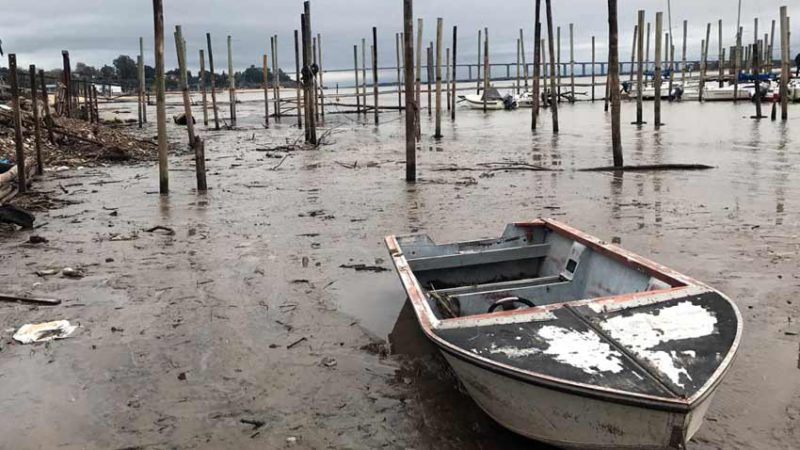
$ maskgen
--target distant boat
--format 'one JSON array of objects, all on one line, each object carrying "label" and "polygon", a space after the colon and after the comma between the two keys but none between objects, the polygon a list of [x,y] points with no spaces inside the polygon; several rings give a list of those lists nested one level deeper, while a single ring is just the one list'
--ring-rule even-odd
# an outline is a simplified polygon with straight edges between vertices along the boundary
[{"label": "distant boat", "polygon": [[496,88],[490,87],[489,89],[481,91],[481,94],[473,94],[461,95],[458,97],[466,102],[467,106],[473,109],[484,109],[484,94],[486,97],[486,109],[491,110],[514,109],[516,108],[516,99],[511,96],[502,96]]},{"label": "distant boat", "polygon": [[437,245],[427,235],[387,236],[387,247],[425,336],[436,345],[477,404],[496,421],[515,432],[540,441],[571,448],[640,449],[681,449],[700,427],[714,393],[731,364],[739,344],[742,330],[740,311],[725,295],[691,278],[550,219],[509,224],[500,238]]},{"label": "distant boat", "polygon": [[739,100],[747,100],[751,98],[754,92],[754,84],[750,82],[749,89],[747,85],[741,84],[737,88],[732,84],[729,83],[720,88],[717,82],[706,82],[706,83],[703,89],[703,101],[733,101],[735,98]]}]

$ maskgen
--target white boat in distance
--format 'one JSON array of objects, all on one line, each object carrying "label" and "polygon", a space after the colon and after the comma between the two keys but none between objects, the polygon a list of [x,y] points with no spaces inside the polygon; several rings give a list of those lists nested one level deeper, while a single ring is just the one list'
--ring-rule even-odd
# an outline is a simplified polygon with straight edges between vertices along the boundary
[{"label": "white boat in distance", "polygon": [[699,428],[715,391],[730,366],[739,345],[742,330],[740,312],[726,296],[700,282],[553,220],[542,219],[508,225],[500,238],[438,245],[426,235],[388,236],[385,242],[425,336],[437,346],[473,399],[492,418],[510,430],[533,439],[568,448],[638,449],[682,449]]},{"label": "white boat in distance", "polygon": [[[467,106],[473,109],[484,109],[484,94],[486,97],[486,109],[493,110],[514,109],[507,107],[505,99],[496,88],[491,87],[487,90],[482,90],[480,94],[470,94],[462,95],[458,96],[466,102]],[[513,106],[516,106],[516,99],[512,97],[514,104]]]}]

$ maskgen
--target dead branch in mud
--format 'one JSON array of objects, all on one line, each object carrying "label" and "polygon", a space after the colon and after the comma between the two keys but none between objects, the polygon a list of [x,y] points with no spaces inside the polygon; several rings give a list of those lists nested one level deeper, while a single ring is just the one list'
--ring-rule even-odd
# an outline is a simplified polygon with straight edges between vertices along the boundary
[{"label": "dead branch in mud", "polygon": [[579,171],[588,172],[624,171],[661,171],[684,170],[704,170],[713,169],[716,167],[702,164],[653,164],[649,165],[631,165],[619,167],[610,166],[579,169]]}]

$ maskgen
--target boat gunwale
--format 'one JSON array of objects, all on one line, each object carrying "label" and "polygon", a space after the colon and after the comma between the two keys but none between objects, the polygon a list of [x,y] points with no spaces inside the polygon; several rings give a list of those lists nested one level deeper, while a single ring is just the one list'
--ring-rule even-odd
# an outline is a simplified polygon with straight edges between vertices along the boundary
[{"label": "boat gunwale", "polygon": [[[607,244],[599,239],[551,219],[537,219],[513,224],[522,227],[544,227],[573,239],[621,262],[627,266],[642,270],[651,275],[658,274],[679,285],[664,289],[588,299],[576,300],[521,310],[498,312],[480,315],[483,321],[499,317],[540,313],[568,305],[580,306],[634,301],[639,298],[672,293],[682,293],[690,295],[713,292],[724,298],[733,310],[737,320],[736,335],[726,355],[704,385],[688,398],[669,397],[637,393],[568,380],[503,364],[474,354],[439,337],[434,331],[463,319],[476,318],[472,315],[465,318],[438,319],[431,308],[423,289],[413,273],[395,235],[386,236],[385,240],[397,272],[413,306],[423,332],[441,351],[490,371],[521,381],[565,392],[634,406],[655,408],[660,410],[688,412],[710,395],[729,369],[738,349],[742,332],[742,316],[736,305],[724,294],[687,276],[616,246]],[[673,295],[667,295],[660,302],[674,299]]]}]

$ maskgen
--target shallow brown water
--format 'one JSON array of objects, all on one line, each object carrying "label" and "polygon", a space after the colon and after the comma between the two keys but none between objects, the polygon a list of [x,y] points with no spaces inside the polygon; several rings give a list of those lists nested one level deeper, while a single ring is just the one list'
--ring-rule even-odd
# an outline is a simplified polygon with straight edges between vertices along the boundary
[{"label": "shallow brown water", "polygon": [[[295,151],[282,163],[255,150],[294,141],[300,132],[291,118],[265,131],[261,125],[263,104],[256,101],[239,104],[238,131],[199,130],[206,141],[209,194],[196,196],[192,161],[187,157],[171,157],[171,195],[159,197],[155,165],[98,168],[46,175],[35,188],[57,192],[60,182],[80,204],[38,215],[37,223],[49,223],[36,232],[51,239],[45,246],[26,245],[27,231],[0,238],[0,272],[8,290],[64,298],[61,307],[0,306],[0,412],[0,434],[5,448],[271,448],[287,446],[287,438],[296,437],[300,448],[544,448],[494,425],[463,393],[436,357],[391,356],[383,358],[360,348],[393,332],[401,350],[418,350],[413,321],[397,322],[406,297],[393,272],[356,272],[339,265],[358,263],[390,267],[382,240],[385,235],[424,231],[440,242],[498,235],[507,222],[543,216],[553,217],[693,276],[727,293],[743,310],[745,333],[738,359],[723,384],[691,449],[794,448],[800,440],[799,256],[800,122],[751,121],[752,104],[664,104],[662,130],[629,125],[634,105],[623,105],[623,141],[626,164],[701,163],[717,167],[708,171],[610,174],[579,172],[575,169],[610,164],[608,120],[600,103],[561,104],[561,134],[553,136],[545,112],[538,133],[529,132],[530,110],[487,113],[459,108],[456,124],[443,118],[443,140],[430,138],[432,121],[423,113],[423,138],[418,158],[420,181],[412,186],[403,182],[403,121],[399,112],[383,112],[376,128],[372,116],[328,115],[325,126],[334,128],[328,143],[316,151]],[[12,329],[24,323],[64,318],[82,325],[76,337],[46,345],[23,346],[11,342]],[[498,161],[519,161],[560,170],[547,172],[435,171],[449,165],[471,168]],[[35,270],[85,264],[88,276],[80,280],[36,277]],[[156,224],[174,228],[174,236],[142,231]],[[185,130],[171,127],[172,140],[186,142]],[[265,421],[257,431],[239,421],[244,418]],[[134,240],[110,241],[112,234],[136,236]],[[255,93],[239,95],[242,100],[261,98]],[[646,116],[652,122],[652,104],[645,105]],[[110,110],[130,109],[132,105],[116,104]]]}]

